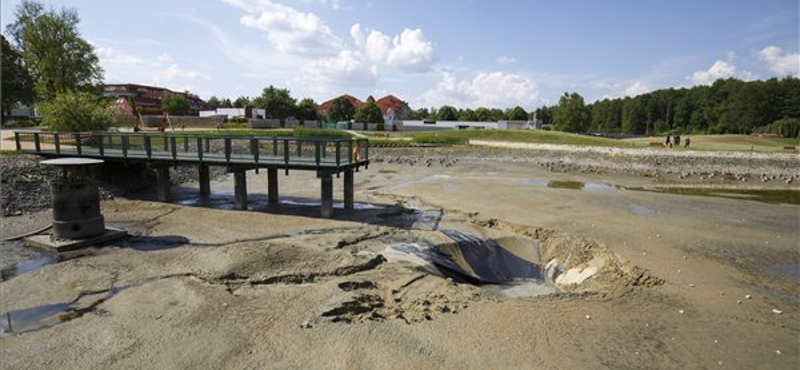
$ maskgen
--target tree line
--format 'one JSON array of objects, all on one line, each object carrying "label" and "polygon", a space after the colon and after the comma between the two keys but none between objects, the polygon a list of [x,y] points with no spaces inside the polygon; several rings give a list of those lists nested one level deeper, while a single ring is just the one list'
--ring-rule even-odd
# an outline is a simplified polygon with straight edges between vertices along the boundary
[{"label": "tree line", "polygon": [[774,78],[764,81],[742,81],[734,78],[717,80],[713,84],[677,89],[672,88],[659,90],[633,97],[600,100],[587,105],[578,93],[566,93],[561,96],[557,105],[540,107],[534,112],[541,123],[553,126],[556,130],[579,133],[590,132],[653,135],[677,133],[738,134],[767,133],[780,134],[786,137],[797,137],[800,132],[800,80],[792,76],[781,79]]}]

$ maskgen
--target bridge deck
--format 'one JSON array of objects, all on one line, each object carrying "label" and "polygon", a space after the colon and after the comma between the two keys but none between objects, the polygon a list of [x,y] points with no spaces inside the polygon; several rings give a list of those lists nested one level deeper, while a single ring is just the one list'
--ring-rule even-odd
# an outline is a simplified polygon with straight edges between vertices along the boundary
[{"label": "bridge deck", "polygon": [[232,167],[267,168],[277,168],[289,170],[312,170],[329,173],[337,173],[369,164],[369,142],[365,139],[319,138],[230,135],[208,135],[169,133],[128,133],[110,132],[70,133],[35,131],[16,131],[15,137],[17,151],[51,157],[87,157],[113,161],[140,162],[169,165],[190,164],[222,165]]}]

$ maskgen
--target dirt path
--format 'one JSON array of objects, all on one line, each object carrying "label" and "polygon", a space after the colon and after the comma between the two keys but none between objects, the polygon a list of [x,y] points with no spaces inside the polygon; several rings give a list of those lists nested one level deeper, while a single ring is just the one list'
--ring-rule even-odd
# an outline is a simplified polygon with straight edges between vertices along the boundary
[{"label": "dirt path", "polygon": [[[660,369],[693,368],[761,369],[792,368],[800,361],[800,283],[797,276],[800,206],[721,197],[691,196],[630,190],[664,185],[656,178],[587,173],[559,173],[526,163],[459,161],[443,166],[376,163],[356,176],[357,202],[370,205],[351,212],[339,211],[333,221],[315,217],[318,208],[287,204],[269,208],[262,201],[267,176],[249,174],[252,212],[242,212],[196,207],[192,188],[177,192],[180,204],[117,200],[102,203],[107,222],[133,231],[133,239],[0,282],[0,311],[7,312],[67,302],[74,308],[52,326],[0,339],[0,369],[172,368],[176,369],[311,368],[425,368]],[[386,248],[399,243],[428,243],[445,246],[452,242],[433,228],[455,230],[496,240],[521,255],[533,251],[542,263],[557,259],[566,270],[584,271],[597,262],[601,268],[584,283],[558,286],[559,294],[515,297],[494,289],[456,282],[429,273],[409,262],[389,262]],[[312,175],[296,172],[281,178],[282,196],[296,202],[317,200],[320,186]],[[219,208],[231,194],[231,179],[212,183]]]}]

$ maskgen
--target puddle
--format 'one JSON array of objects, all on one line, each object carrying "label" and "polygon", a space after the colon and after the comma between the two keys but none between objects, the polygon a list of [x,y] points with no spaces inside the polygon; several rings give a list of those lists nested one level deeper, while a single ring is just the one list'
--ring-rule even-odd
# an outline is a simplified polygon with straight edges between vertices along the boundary
[{"label": "puddle", "polygon": [[530,186],[545,186],[549,188],[578,190],[601,193],[612,192],[618,190],[641,191],[679,195],[716,197],[729,199],[748,200],[772,204],[791,204],[800,205],[800,190],[774,189],[731,189],[709,188],[674,187],[659,187],[653,188],[633,187],[629,187],[604,183],[600,183],[569,181],[560,181],[541,179],[527,179],[523,183]]},{"label": "puddle", "polygon": [[13,311],[4,314],[0,323],[0,338],[4,338],[11,335],[24,333],[38,330],[53,326],[61,322],[59,315],[67,310],[72,303],[61,303],[41,306],[23,310]]},{"label": "puddle", "polygon": [[43,255],[43,256],[33,259],[21,261],[16,264],[12,268],[2,271],[2,280],[7,280],[16,277],[25,273],[33,271],[43,267],[44,266],[58,262],[57,259],[48,255]]},{"label": "puddle", "polygon": [[533,282],[519,282],[495,285],[485,285],[484,289],[495,292],[501,295],[511,298],[519,298],[534,297],[552,294],[559,291],[554,286],[540,282],[535,281]]},{"label": "puddle", "polygon": [[[174,203],[186,206],[194,206],[205,207],[223,210],[233,210],[235,201],[234,193],[229,191],[213,191],[208,197],[201,197],[196,191],[184,190],[173,192]],[[318,199],[314,199],[291,197],[279,197],[279,205],[320,207],[322,202]],[[250,193],[248,196],[248,209],[253,210],[265,209],[271,206],[268,201],[267,195],[263,194],[254,194]],[[355,210],[368,210],[383,209],[384,206],[370,203],[354,202],[353,206]],[[334,201],[333,207],[339,209],[344,209],[344,203],[341,201]]]},{"label": "puddle", "polygon": [[[3,314],[0,318],[0,339],[10,336],[45,329],[56,325],[79,317],[86,313],[93,311],[96,306],[112,297],[125,288],[113,288],[105,291],[83,293],[71,302],[59,303],[39,306],[22,310],[10,311]],[[87,305],[80,305],[81,300],[87,297],[96,296],[103,295],[103,297],[99,298]]]},{"label": "puddle", "polygon": [[655,189],[633,188],[627,188],[627,190],[647,191],[672,194],[680,195],[707,196],[725,198],[729,199],[750,200],[772,204],[789,204],[800,205],[800,190],[764,189],[725,189],[703,188],[674,188],[660,187]]},{"label": "puddle", "polygon": [[650,208],[637,204],[632,204],[628,207],[633,213],[638,215],[643,216],[655,217],[660,216],[660,213]]},{"label": "puddle", "polygon": [[777,265],[773,265],[766,269],[767,273],[774,276],[780,277],[784,277],[800,281],[800,265],[796,264],[781,264]]},{"label": "puddle", "polygon": [[583,182],[566,181],[549,181],[546,186],[550,188],[565,189],[581,190],[585,187]]}]

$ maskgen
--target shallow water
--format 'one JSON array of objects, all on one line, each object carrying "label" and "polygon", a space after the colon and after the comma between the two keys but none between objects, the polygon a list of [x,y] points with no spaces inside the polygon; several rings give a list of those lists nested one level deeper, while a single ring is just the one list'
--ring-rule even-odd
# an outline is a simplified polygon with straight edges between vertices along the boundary
[{"label": "shallow water", "polygon": [[57,258],[47,255],[43,255],[37,258],[21,261],[17,263],[14,267],[9,269],[2,272],[2,276],[5,281],[12,278],[23,274],[29,272],[42,268],[44,266],[58,262]]},{"label": "shallow water", "polygon": [[777,265],[773,265],[766,269],[769,274],[780,277],[785,277],[800,281],[800,265],[796,264],[779,264]]},{"label": "shallow water", "polygon": [[760,202],[774,204],[791,204],[800,205],[800,190],[780,189],[725,189],[701,187],[657,187],[653,188],[629,187],[604,183],[547,180],[534,178],[525,180],[525,185],[540,186],[545,186],[550,188],[575,190],[602,193],[611,192],[621,190],[650,192],[692,196],[705,196],[732,199],[750,200]]}]

